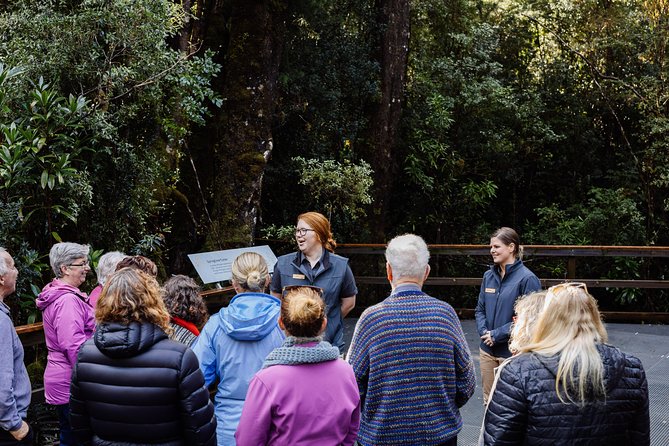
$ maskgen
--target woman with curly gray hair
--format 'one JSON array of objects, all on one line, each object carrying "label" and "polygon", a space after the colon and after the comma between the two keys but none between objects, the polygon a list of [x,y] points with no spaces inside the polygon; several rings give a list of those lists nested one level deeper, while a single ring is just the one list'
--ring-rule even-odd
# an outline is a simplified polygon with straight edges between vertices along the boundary
[{"label": "woman with curly gray hair", "polygon": [[207,321],[208,317],[207,307],[199,294],[200,288],[193,279],[184,275],[175,275],[166,281],[162,290],[163,299],[171,318],[170,325],[173,331],[169,337],[190,347],[199,335],[199,331]]}]

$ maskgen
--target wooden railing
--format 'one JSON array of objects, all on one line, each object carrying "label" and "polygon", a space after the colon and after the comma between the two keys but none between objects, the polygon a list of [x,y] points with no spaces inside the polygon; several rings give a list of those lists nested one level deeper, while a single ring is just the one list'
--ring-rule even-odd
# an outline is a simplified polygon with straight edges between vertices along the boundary
[{"label": "wooden railing", "polygon": [[[544,288],[569,280],[583,282],[590,288],[628,288],[651,289],[669,289],[669,280],[661,279],[610,279],[577,277],[577,257],[606,257],[669,258],[669,246],[603,246],[549,245],[524,245],[524,259],[533,261],[545,257],[555,257],[566,258],[565,277],[539,277]],[[440,244],[428,245],[433,259],[440,255],[490,257],[490,248],[486,245]],[[669,313],[663,312],[603,312],[606,320],[613,321],[618,320],[658,322],[669,322]],[[385,244],[340,244],[337,249],[337,253],[353,258],[358,255],[384,255]],[[431,277],[426,280],[426,285],[435,286],[480,286],[483,277]],[[356,282],[360,284],[387,285],[386,276],[366,276],[356,275]],[[474,309],[462,308],[457,310],[462,317],[473,317]]]}]

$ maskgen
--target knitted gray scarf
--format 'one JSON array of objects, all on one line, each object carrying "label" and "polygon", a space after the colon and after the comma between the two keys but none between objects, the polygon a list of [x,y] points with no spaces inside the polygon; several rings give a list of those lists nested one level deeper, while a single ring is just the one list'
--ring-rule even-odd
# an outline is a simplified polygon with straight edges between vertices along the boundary
[{"label": "knitted gray scarf", "polygon": [[[281,347],[274,349],[267,357],[263,365],[263,369],[276,365],[292,365],[316,363],[335,360],[339,357],[339,349],[324,341],[320,337],[308,338],[300,338],[289,336],[284,341]],[[300,346],[300,345],[314,342],[319,342],[314,346]]]}]

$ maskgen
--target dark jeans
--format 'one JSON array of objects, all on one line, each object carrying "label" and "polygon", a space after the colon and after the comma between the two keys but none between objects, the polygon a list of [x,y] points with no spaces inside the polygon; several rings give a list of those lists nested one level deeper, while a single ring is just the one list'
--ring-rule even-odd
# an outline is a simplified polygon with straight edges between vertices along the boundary
[{"label": "dark jeans", "polygon": [[68,403],[63,405],[55,405],[59,417],[60,431],[60,446],[77,446],[80,444],[75,440],[70,423],[70,407]]},{"label": "dark jeans", "polygon": [[32,446],[33,444],[33,431],[31,426],[29,424],[29,431],[27,435],[20,441],[15,440],[13,436],[7,431],[0,429],[0,446],[15,446],[19,445]]}]

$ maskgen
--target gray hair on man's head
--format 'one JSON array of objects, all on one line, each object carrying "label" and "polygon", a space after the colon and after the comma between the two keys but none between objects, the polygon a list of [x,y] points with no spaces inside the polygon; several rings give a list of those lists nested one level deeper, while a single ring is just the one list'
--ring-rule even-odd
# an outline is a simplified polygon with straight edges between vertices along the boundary
[{"label": "gray hair on man's head", "polygon": [[116,267],[119,262],[124,259],[127,255],[121,252],[117,251],[111,251],[106,253],[99,258],[98,264],[96,270],[97,280],[99,284],[104,285],[109,276],[116,271]]},{"label": "gray hair on man's head", "polygon": [[56,278],[62,277],[61,267],[70,265],[71,263],[80,258],[87,258],[89,253],[90,248],[89,245],[84,245],[68,242],[61,242],[53,245],[49,254],[50,265],[54,273]]},{"label": "gray hair on man's head", "polygon": [[[9,269],[6,258],[4,256],[0,256],[0,276],[2,276],[8,273]],[[0,254],[4,252],[7,252],[5,248],[4,247],[0,247]]]},{"label": "gray hair on man's head", "polygon": [[385,253],[386,260],[391,266],[394,280],[407,277],[414,278],[423,278],[427,268],[430,256],[427,245],[421,237],[414,234],[405,234],[393,238],[388,244]]}]

